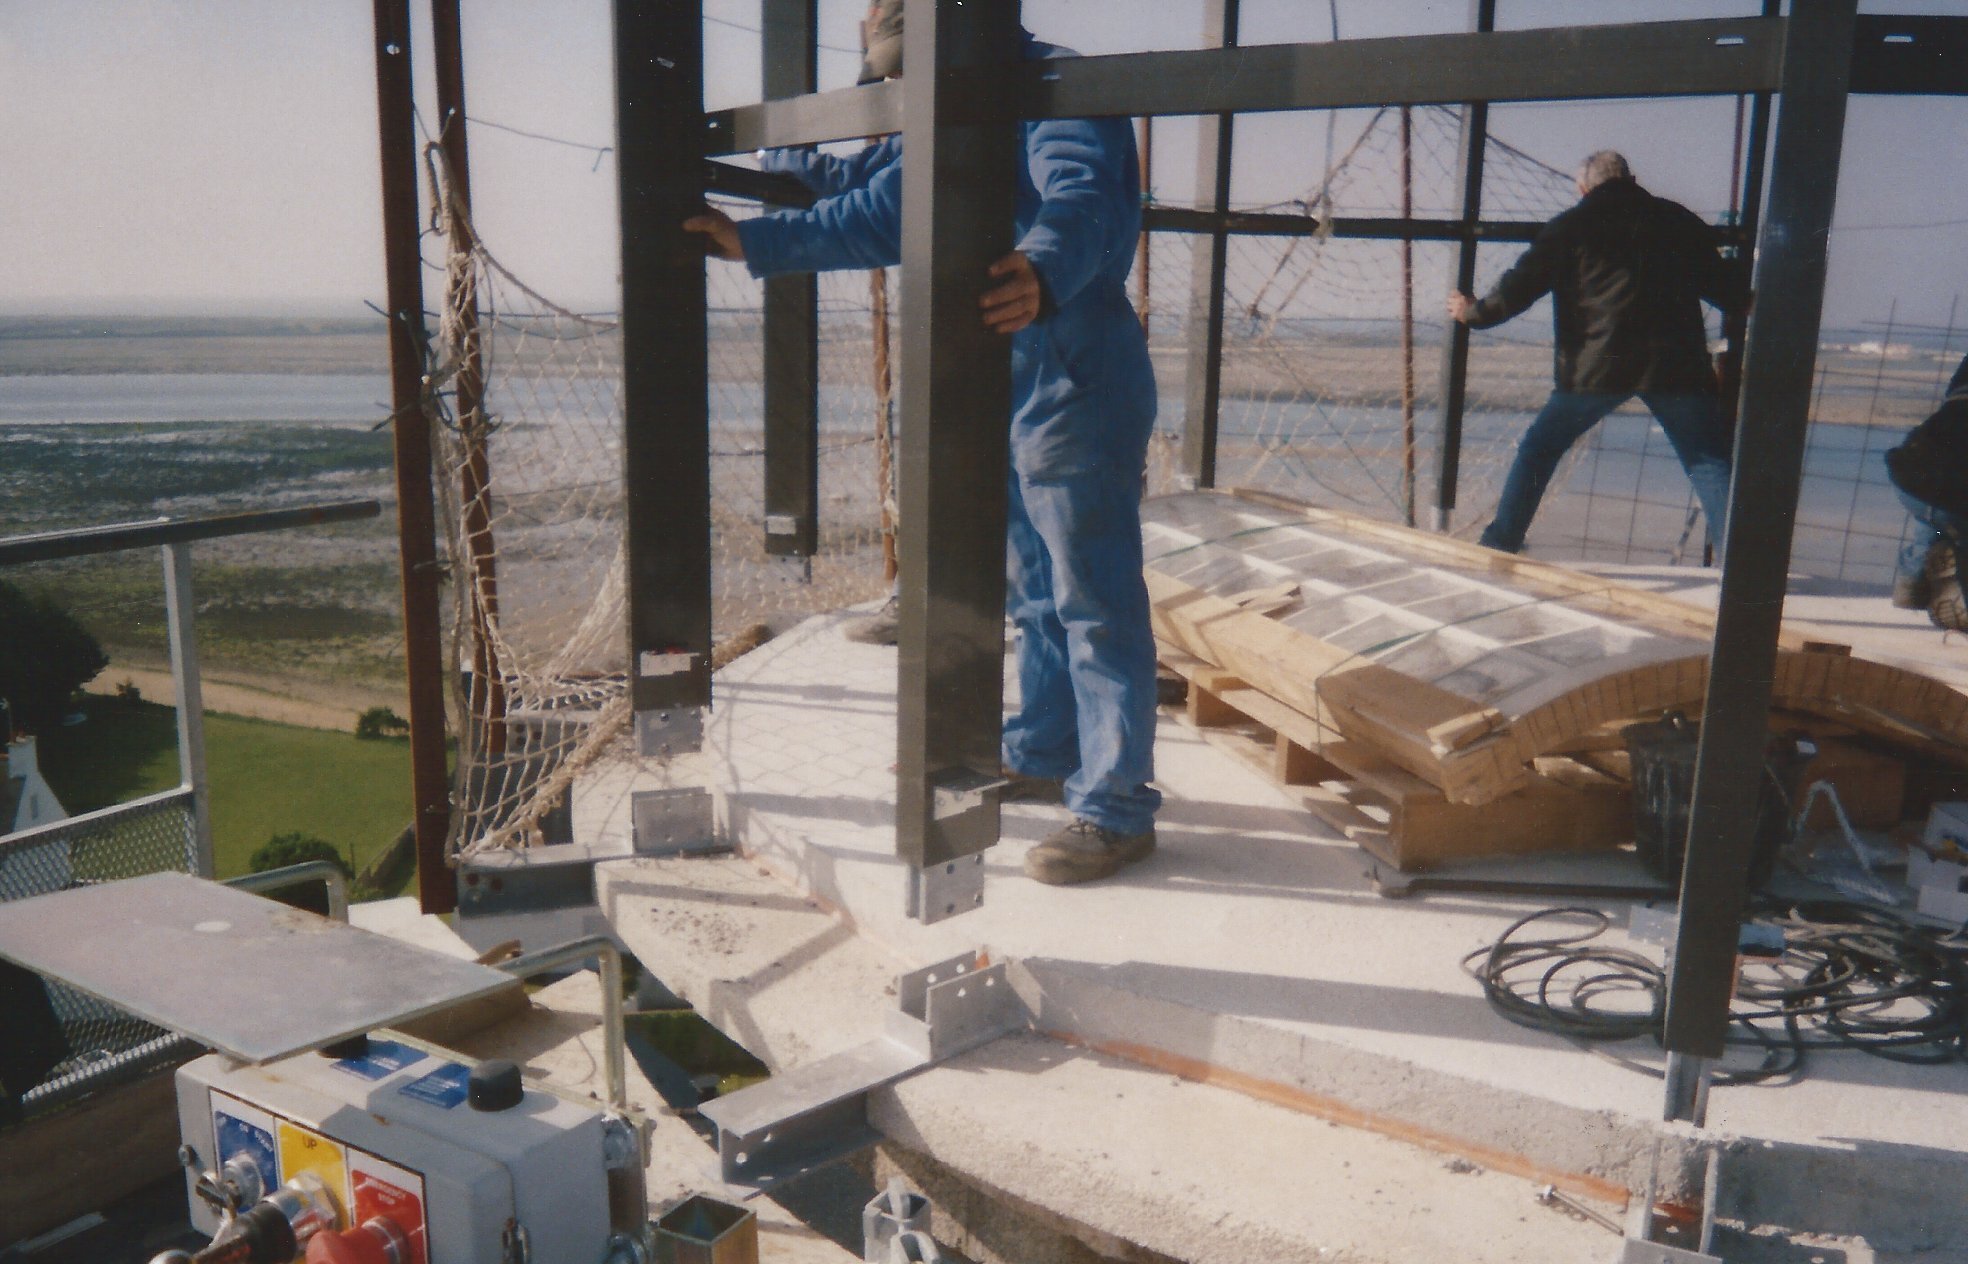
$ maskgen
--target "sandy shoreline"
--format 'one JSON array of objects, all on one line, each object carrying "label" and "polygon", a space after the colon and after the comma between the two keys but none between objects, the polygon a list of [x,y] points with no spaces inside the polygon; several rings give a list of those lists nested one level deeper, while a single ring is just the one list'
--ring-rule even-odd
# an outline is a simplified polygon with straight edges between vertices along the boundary
[{"label": "sandy shoreline", "polygon": [[[361,711],[381,704],[402,713],[408,708],[404,697],[387,691],[308,680],[299,676],[263,677],[221,669],[201,671],[201,691],[205,711],[331,731],[351,732]],[[111,695],[126,681],[135,684],[146,701],[175,706],[177,698],[170,670],[135,665],[126,660],[115,660],[83,688],[90,694]]]}]

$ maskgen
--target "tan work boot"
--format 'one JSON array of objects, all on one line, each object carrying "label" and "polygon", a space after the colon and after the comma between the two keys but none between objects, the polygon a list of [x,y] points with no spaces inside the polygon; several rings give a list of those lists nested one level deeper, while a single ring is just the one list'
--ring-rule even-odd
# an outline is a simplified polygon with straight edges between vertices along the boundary
[{"label": "tan work boot", "polygon": [[840,629],[845,638],[858,643],[886,646],[896,646],[899,638],[899,603],[897,598],[891,597],[873,613],[845,622]]},{"label": "tan work boot", "polygon": [[1024,868],[1027,875],[1037,881],[1051,885],[1067,885],[1090,881],[1112,875],[1127,865],[1138,862],[1154,852],[1156,841],[1153,827],[1132,836],[1107,829],[1082,818],[1077,818],[1035,846],[1025,855]]}]

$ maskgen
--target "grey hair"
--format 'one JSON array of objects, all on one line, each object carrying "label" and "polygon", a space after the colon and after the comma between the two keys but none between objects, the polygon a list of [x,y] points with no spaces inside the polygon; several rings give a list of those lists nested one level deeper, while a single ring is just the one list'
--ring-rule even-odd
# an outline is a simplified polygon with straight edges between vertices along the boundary
[{"label": "grey hair", "polygon": [[1600,150],[1589,155],[1580,166],[1577,178],[1580,185],[1588,191],[1612,180],[1631,179],[1632,173],[1627,161],[1619,152],[1611,150]]}]

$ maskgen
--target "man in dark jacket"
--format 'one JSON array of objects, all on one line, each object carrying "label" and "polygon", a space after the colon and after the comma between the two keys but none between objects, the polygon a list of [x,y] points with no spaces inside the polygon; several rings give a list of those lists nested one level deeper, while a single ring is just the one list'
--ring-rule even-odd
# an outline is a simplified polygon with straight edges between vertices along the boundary
[{"label": "man in dark jacket", "polygon": [[1547,224],[1527,251],[1479,303],[1463,292],[1449,295],[1448,315],[1477,329],[1497,325],[1523,312],[1547,292],[1554,296],[1555,390],[1520,442],[1493,520],[1480,543],[1507,552],[1517,553],[1557,464],[1576,441],[1625,400],[1638,394],[1662,426],[1695,491],[1715,537],[1719,539],[1727,505],[1731,454],[1708,350],[1702,300],[1729,311],[1748,297],[1740,273],[1718,254],[1715,231],[1690,210],[1646,192],[1634,179],[1623,156],[1603,150],[1586,159],[1576,179],[1582,201]]},{"label": "man in dark jacket", "polygon": [[1890,478],[1912,521],[1897,562],[1892,598],[1894,606],[1913,609],[1925,608],[1938,626],[1960,630],[1968,623],[1968,605],[1960,583],[1960,566],[1968,557],[1968,357],[1964,357],[1950,381],[1943,404],[1884,457]]}]

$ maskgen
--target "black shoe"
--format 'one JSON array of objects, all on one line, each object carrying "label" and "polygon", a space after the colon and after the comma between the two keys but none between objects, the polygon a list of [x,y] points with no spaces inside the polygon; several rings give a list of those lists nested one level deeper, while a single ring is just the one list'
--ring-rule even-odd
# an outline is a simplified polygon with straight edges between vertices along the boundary
[{"label": "black shoe", "polygon": [[1005,767],[1001,771],[1006,783],[1000,788],[999,797],[1000,803],[1025,802],[1058,805],[1063,802],[1064,779],[1024,774]]},{"label": "black shoe", "polygon": [[842,626],[842,635],[847,639],[860,643],[885,646],[896,646],[899,638],[899,611],[897,598],[892,597],[874,613],[849,621]]},{"label": "black shoe", "polygon": [[1127,865],[1143,860],[1155,850],[1156,842],[1153,826],[1138,834],[1124,834],[1107,829],[1082,818],[1077,819],[1049,836],[1026,854],[1024,868],[1027,875],[1037,881],[1051,885],[1067,885],[1090,881],[1112,875]]}]

